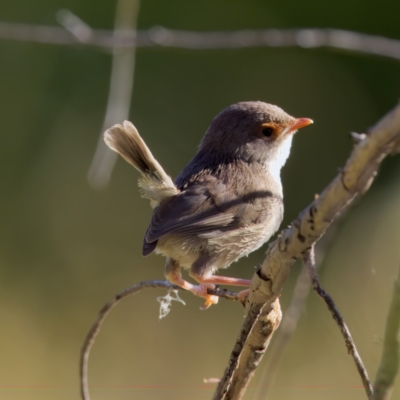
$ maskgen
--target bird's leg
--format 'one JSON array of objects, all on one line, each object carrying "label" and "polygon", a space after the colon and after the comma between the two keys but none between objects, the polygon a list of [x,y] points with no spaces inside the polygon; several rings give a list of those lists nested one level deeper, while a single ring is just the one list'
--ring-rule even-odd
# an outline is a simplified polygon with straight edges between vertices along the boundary
[{"label": "bird's leg", "polygon": [[216,275],[200,276],[191,273],[191,275],[197,282],[202,283],[206,283],[226,285],[233,286],[240,286],[249,287],[251,284],[251,280],[229,277],[220,276]]},{"label": "bird's leg", "polygon": [[[210,284],[235,286],[239,286],[250,287],[251,283],[251,280],[244,279],[238,278],[228,277],[213,275],[208,275],[204,276],[191,272],[191,276],[198,282],[204,285]],[[247,289],[242,291],[238,292],[238,298],[243,304],[251,289]]]},{"label": "bird's leg", "polygon": [[215,288],[215,285],[206,283],[198,285],[194,285],[187,281],[183,279],[181,273],[179,264],[175,260],[171,259],[167,259],[167,262],[165,268],[165,276],[170,282],[175,284],[181,287],[186,290],[190,291],[194,294],[201,297],[205,298],[206,302],[202,308],[204,310],[208,308],[213,304],[218,304],[218,296],[208,294],[207,291],[208,288]]}]

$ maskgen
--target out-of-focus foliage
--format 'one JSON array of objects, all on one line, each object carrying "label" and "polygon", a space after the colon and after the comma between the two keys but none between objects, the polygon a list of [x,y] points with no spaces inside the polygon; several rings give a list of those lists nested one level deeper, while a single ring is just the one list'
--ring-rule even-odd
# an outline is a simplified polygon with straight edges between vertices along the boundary
[{"label": "out-of-focus foliage", "polygon": [[[136,185],[137,173],[127,164],[119,160],[110,184],[103,192],[90,189],[86,176],[102,124],[108,92],[111,55],[90,48],[20,43],[2,40],[0,44],[0,110],[1,132],[0,161],[0,290],[1,296],[0,399],[78,399],[78,355],[85,335],[101,305],[119,290],[138,281],[163,277],[163,258],[155,256],[141,258],[141,243],[151,211],[146,201],[140,199]],[[211,119],[223,108],[237,101],[256,99],[278,104],[294,116],[314,118],[315,124],[295,137],[292,155],[283,173],[287,225],[333,177],[352,149],[348,131],[363,132],[398,101],[400,90],[400,64],[391,60],[324,50],[286,49],[256,49],[197,51],[154,48],[138,50],[131,118],[162,165],[174,177],[189,160]],[[151,290],[121,304],[107,321],[92,352],[89,377],[94,399],[210,399],[214,386],[202,384],[203,378],[221,376],[244,314],[238,305],[223,301],[204,313],[199,310],[202,300],[182,293],[187,305],[175,304],[169,317],[159,322],[157,297],[163,293]],[[398,188],[400,156],[386,161],[371,191],[341,221],[337,237],[322,268],[322,282],[336,300],[351,329],[370,374],[374,376],[380,356],[384,322],[390,300],[393,278],[400,259],[400,192]],[[309,1],[171,0],[142,0],[138,26],[142,29],[157,25],[183,29],[210,30],[281,27],[335,27],[400,38],[398,19],[400,3],[395,1],[338,0],[334,2]],[[285,355],[270,399],[365,399],[365,394],[334,322],[319,299],[311,295],[307,310]],[[1,0],[0,20],[54,25],[58,8],[68,8],[94,27],[112,29],[116,1],[72,0]],[[226,270],[228,274],[249,277],[265,251],[261,250]],[[282,303],[285,310],[298,270],[296,266],[283,294]],[[263,378],[260,370],[245,398],[254,400]],[[392,398],[399,397],[399,385]]]}]

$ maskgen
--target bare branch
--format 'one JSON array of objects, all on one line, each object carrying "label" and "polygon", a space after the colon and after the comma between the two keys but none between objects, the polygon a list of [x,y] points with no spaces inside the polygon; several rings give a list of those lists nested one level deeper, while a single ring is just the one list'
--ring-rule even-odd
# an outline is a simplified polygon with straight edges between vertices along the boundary
[{"label": "bare branch", "polygon": [[154,27],[148,30],[137,31],[136,36],[134,31],[122,37],[116,37],[110,30],[91,29],[91,35],[84,41],[77,39],[76,35],[58,27],[4,22],[0,22],[0,39],[63,45],[86,45],[110,50],[114,48],[149,47],[157,46],[190,49],[220,49],[258,47],[298,47],[310,49],[323,47],[380,56],[400,60],[400,40],[393,39],[356,32],[337,29],[320,29],[316,28],[298,29],[282,29],[244,30],[220,32],[200,32],[173,30],[162,27]]},{"label": "bare branch", "polygon": [[[265,398],[269,390],[274,379],[280,363],[291,338],[295,331],[298,323],[306,305],[306,301],[309,295],[311,286],[309,277],[306,268],[302,268],[295,285],[290,303],[286,311],[283,315],[283,318],[272,345],[269,349],[269,353],[267,362],[260,373],[262,377],[261,382],[257,391],[260,394],[260,398]],[[318,270],[323,262],[326,252],[336,235],[331,229],[319,243],[316,256],[316,269]]]},{"label": "bare branch", "polygon": [[373,390],[366,370],[352,338],[351,334],[344,320],[330,295],[321,287],[315,264],[314,246],[313,245],[309,252],[305,255],[304,262],[311,280],[313,288],[316,292],[325,302],[333,317],[333,318],[338,325],[344,338],[348,353],[351,354],[356,365],[357,370],[360,376],[365,390],[369,399],[372,399]]},{"label": "bare branch", "polygon": [[163,288],[180,290],[180,288],[166,281],[143,281],[118,293],[108,302],[101,309],[98,316],[92,325],[87,335],[81,350],[80,365],[80,373],[81,395],[83,400],[90,400],[88,384],[88,362],[90,351],[99,332],[102,324],[110,311],[122,300],[127,297],[135,294],[146,288]]},{"label": "bare branch", "polygon": [[[115,124],[128,119],[132,95],[134,76],[136,48],[133,41],[133,45],[128,48],[123,49],[115,47],[113,50],[111,75],[109,93],[104,121],[99,137],[97,147],[88,174],[88,179],[89,183],[93,188],[100,189],[107,185],[109,180],[118,155],[106,146],[103,139],[103,133],[106,129]],[[139,10],[140,0],[118,0],[115,21],[115,28],[113,34],[114,41],[123,41],[127,37],[135,39],[135,31]],[[80,42],[85,43],[89,43],[93,37],[93,31],[85,35],[83,41],[81,32],[85,32],[79,19],[70,17],[65,20],[73,20],[69,24],[69,30],[73,32],[75,36],[78,36]]]},{"label": "bare branch", "polygon": [[215,295],[226,300],[235,301],[239,301],[238,294],[235,292],[231,292],[225,289],[223,289],[216,287],[218,288],[212,289],[208,288],[207,290],[208,294]]},{"label": "bare branch", "polygon": [[[273,311],[273,305],[280,293],[292,266],[296,259],[305,257],[312,247],[326,231],[330,225],[352,202],[356,197],[364,193],[370,186],[383,159],[389,154],[397,152],[400,147],[400,104],[379,121],[370,131],[363,140],[356,144],[345,166],[315,201],[304,210],[300,214],[290,227],[281,232],[277,240],[270,244],[264,261],[261,267],[253,277],[250,293],[246,306],[248,311],[242,330],[236,342],[227,368],[213,399],[224,399],[230,389],[234,372],[243,353],[246,340],[252,340],[252,328],[256,323],[255,319],[259,318],[262,309]],[[240,399],[244,391],[236,396],[229,394],[230,398]],[[238,383],[234,387],[245,386]]]},{"label": "bare branch", "polygon": [[[143,281],[129,288],[123,290],[117,294],[103,306],[91,327],[87,335],[81,350],[80,365],[80,375],[81,395],[83,400],[90,400],[88,384],[88,362],[90,351],[105,319],[111,310],[122,300],[141,291],[141,290],[149,288],[162,288],[178,290],[183,290],[182,288],[167,281],[150,280],[152,281]],[[238,300],[237,294],[224,290],[218,289],[209,289],[209,293],[228,300]]]},{"label": "bare branch", "polygon": [[277,299],[272,305],[272,309],[263,310],[260,316],[254,326],[251,335],[244,345],[243,352],[232,378],[232,382],[226,395],[224,400],[235,400],[243,396],[268,346],[273,334],[281,322],[282,316],[279,300]]},{"label": "bare branch", "polygon": [[[263,314],[267,315],[275,309],[273,304],[269,305],[263,313],[262,312],[263,306],[258,304],[257,306],[251,308],[247,314],[229,360],[228,365],[223,376],[223,377],[219,383],[213,398],[213,400],[217,400],[229,398],[232,399],[239,399],[239,393],[243,396],[247,383],[250,381],[252,374],[251,368],[248,369],[248,377],[241,373],[241,378],[245,380],[246,384],[241,382],[238,379],[235,388],[238,392],[232,395],[228,394],[228,390],[230,389],[235,371],[238,369],[240,355],[243,353],[246,341],[247,341],[260,316]],[[268,331],[265,338],[266,342],[270,336],[271,337],[274,329],[273,329],[272,324],[268,327]],[[252,349],[252,351],[247,353],[249,358],[257,359],[257,355],[255,354],[258,349]],[[257,365],[260,358],[258,356]],[[248,364],[246,359],[245,362]]]},{"label": "bare branch", "polygon": [[91,27],[77,16],[67,9],[62,9],[57,12],[56,17],[59,23],[76,38],[79,42],[84,43],[88,42],[92,38],[93,34]]},{"label": "bare branch", "polygon": [[374,384],[374,391],[373,400],[385,400],[389,399],[395,378],[398,372],[400,357],[400,275],[400,268],[394,286],[393,295],[386,323],[385,333],[382,356],[380,364]]}]

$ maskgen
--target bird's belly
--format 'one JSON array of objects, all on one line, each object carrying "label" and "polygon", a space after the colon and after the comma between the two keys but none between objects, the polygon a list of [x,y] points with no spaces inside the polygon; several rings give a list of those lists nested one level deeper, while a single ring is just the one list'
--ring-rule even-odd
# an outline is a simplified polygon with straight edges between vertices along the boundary
[{"label": "bird's belly", "polygon": [[214,239],[210,239],[208,244],[211,252],[217,255],[215,265],[215,269],[225,268],[242,257],[246,256],[259,248],[266,242],[267,242],[276,230],[267,225],[259,224],[241,228],[221,237]]},{"label": "bird's belly", "polygon": [[278,227],[280,221],[272,225],[270,220],[268,224],[254,224],[227,232],[220,236],[212,238],[202,238],[198,236],[185,237],[180,235],[166,235],[159,240],[156,250],[157,253],[162,254],[175,260],[179,263],[181,267],[190,268],[195,261],[205,252],[211,256],[214,262],[213,269],[215,270],[228,267],[232,263],[256,250],[264,244],[274,234]]},{"label": "bird's belly", "polygon": [[173,259],[178,262],[181,267],[189,268],[208,247],[208,241],[195,236],[172,235],[166,235],[160,238],[157,245],[156,252],[157,253]]}]

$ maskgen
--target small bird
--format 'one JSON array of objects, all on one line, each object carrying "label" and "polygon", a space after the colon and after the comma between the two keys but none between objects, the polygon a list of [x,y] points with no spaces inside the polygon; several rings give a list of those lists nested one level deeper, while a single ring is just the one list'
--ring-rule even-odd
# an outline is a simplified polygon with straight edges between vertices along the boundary
[{"label": "small bird", "polygon": [[[145,257],[154,251],[166,257],[165,276],[169,281],[206,299],[203,310],[218,302],[218,296],[207,294],[207,289],[219,284],[249,287],[251,280],[214,275],[216,271],[224,268],[262,246],[278,230],[283,218],[283,196],[280,172],[290,153],[293,135],[299,129],[314,122],[309,118],[293,118],[277,106],[258,101],[249,101],[231,105],[215,117],[205,134],[195,156],[174,181],[170,177],[156,160],[132,123],[128,121],[113,126],[105,132],[104,139],[106,144],[140,172],[139,185],[143,197],[149,199],[154,211],[144,239],[142,252]],[[190,276],[200,284],[194,285],[182,278],[181,267],[189,270]],[[239,292],[239,298],[244,301],[249,289]]]}]

